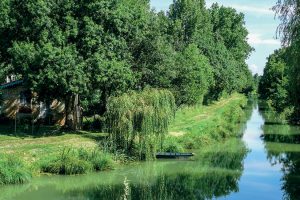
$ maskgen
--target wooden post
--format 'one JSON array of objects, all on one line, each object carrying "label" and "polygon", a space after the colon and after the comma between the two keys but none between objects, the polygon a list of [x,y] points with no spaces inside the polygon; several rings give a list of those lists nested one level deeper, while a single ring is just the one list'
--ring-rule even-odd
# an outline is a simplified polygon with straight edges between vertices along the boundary
[{"label": "wooden post", "polygon": [[31,114],[32,118],[31,116],[32,120],[31,118],[32,126],[32,136],[34,132],[34,121],[33,114]]},{"label": "wooden post", "polygon": [[17,109],[15,115],[15,135],[17,135],[17,116],[19,111],[20,103],[20,97],[19,100],[17,102]]},{"label": "wooden post", "polygon": [[17,127],[16,122],[17,124],[17,113],[16,111],[15,118],[15,128],[14,126],[15,132],[15,136],[17,133]]}]

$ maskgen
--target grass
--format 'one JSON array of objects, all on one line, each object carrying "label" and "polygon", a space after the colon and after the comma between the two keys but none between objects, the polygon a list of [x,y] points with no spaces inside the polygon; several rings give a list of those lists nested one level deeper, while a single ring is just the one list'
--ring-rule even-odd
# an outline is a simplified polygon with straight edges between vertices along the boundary
[{"label": "grass", "polygon": [[[0,184],[20,183],[28,181],[32,174],[37,175],[41,173],[68,174],[79,174],[110,169],[114,167],[114,162],[125,163],[128,158],[122,154],[112,157],[112,155],[105,153],[99,148],[107,136],[105,133],[89,132],[85,132],[67,133],[47,131],[29,135],[19,134],[15,135],[6,129],[4,125],[0,125],[0,165]],[[176,114],[176,118],[171,125],[169,134],[166,138],[162,151],[175,152],[181,152],[185,149],[191,149],[198,148],[229,137],[237,136],[235,129],[242,117],[243,112],[241,108],[246,103],[246,99],[243,95],[235,94],[230,97],[219,101],[209,106],[204,106],[184,107],[179,109]]]},{"label": "grass", "polygon": [[170,127],[170,135],[165,143],[164,148],[167,149],[169,148],[170,140],[173,145],[177,143],[177,147],[172,147],[173,149],[180,148],[181,145],[186,149],[195,149],[224,139],[230,137],[238,136],[238,132],[237,130],[239,123],[243,118],[243,112],[242,108],[246,105],[247,101],[246,97],[242,95],[238,94],[234,94],[229,98],[223,99],[208,106],[202,106],[184,107],[178,110],[176,114],[176,118]]},{"label": "grass", "polygon": [[[109,169],[113,167],[113,160],[110,155],[102,152],[100,146],[100,142],[106,138],[107,134],[103,133],[89,132],[79,132],[71,134],[71,133],[54,136],[40,137],[36,138],[31,136],[22,137],[18,136],[0,135],[0,152],[8,157],[19,158],[20,163],[24,163],[24,164],[31,174],[36,175],[42,173],[67,174],[79,174],[86,173],[90,171],[97,171]],[[0,175],[0,183],[2,182],[6,184],[15,183],[12,181],[7,181],[7,179]],[[6,168],[4,164],[0,164],[0,170],[4,170]],[[12,171],[17,171],[23,167],[17,168],[12,168]]]},{"label": "grass", "polygon": [[62,150],[67,147],[74,148],[81,148],[93,149],[98,146],[98,141],[94,138],[98,135],[97,139],[99,140],[100,137],[104,138],[106,134],[98,133],[92,133],[88,134],[87,133],[83,134],[68,134],[57,136],[46,137],[36,138],[29,137],[23,138],[11,136],[6,136],[0,135],[0,152],[7,153],[22,157],[26,161],[29,163],[35,162],[37,160],[46,156],[50,156]]},{"label": "grass", "polygon": [[19,184],[27,182],[31,179],[32,175],[30,171],[24,162],[19,158],[15,156],[0,154],[0,185],[9,184]]},{"label": "grass", "polygon": [[100,151],[96,149],[92,150],[87,150],[82,148],[76,149],[67,148],[58,154],[52,157],[48,157],[41,161],[40,168],[42,172],[48,173],[68,175],[77,174],[82,174],[87,173],[93,171],[100,171],[113,168],[113,161],[111,157],[107,154]]}]

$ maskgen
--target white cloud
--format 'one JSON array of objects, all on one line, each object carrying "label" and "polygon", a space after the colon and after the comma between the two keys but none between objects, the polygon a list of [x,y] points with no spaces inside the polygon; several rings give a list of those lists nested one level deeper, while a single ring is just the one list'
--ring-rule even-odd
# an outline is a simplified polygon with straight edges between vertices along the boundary
[{"label": "white cloud", "polygon": [[248,6],[241,5],[235,4],[230,5],[237,10],[241,12],[252,13],[257,14],[270,15],[274,15],[274,12],[270,9],[272,8],[264,7]]},{"label": "white cloud", "polygon": [[264,74],[263,73],[263,68],[258,66],[259,65],[254,64],[250,64],[249,67],[253,74],[257,74],[256,73],[260,75]]},{"label": "white cloud", "polygon": [[[276,14],[272,11],[272,9],[268,7],[261,7],[249,5],[234,4],[230,4],[227,2],[222,2],[221,4],[227,7],[231,7],[236,9],[237,11],[245,13],[249,13],[261,15],[272,15]],[[207,6],[209,7],[218,0],[208,0],[207,2]]]},{"label": "white cloud", "polygon": [[260,34],[254,33],[250,33],[248,36],[248,40],[249,44],[254,45],[280,45],[280,41],[279,40],[271,39],[266,39],[262,38],[262,35]]}]

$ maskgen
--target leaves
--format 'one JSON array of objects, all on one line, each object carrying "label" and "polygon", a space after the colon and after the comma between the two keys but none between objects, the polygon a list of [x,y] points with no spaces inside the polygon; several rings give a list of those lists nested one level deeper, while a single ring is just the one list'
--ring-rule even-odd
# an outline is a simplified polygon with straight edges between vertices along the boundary
[{"label": "leaves", "polygon": [[140,159],[152,159],[157,149],[158,140],[162,143],[162,139],[168,132],[168,126],[173,118],[175,117],[176,106],[174,97],[171,92],[165,90],[147,89],[141,92],[130,92],[130,93],[115,97],[111,97],[108,102],[107,107],[108,130],[110,133],[110,138],[114,146],[114,150],[125,150],[125,153],[130,154],[135,148],[137,146],[138,155]]},{"label": "leaves", "polygon": [[23,78],[30,89],[38,94],[40,99],[44,101],[54,99],[65,100],[74,95],[79,95],[87,111],[97,110],[98,114],[104,114],[108,97],[115,95],[121,95],[131,90],[141,90],[148,87],[168,89],[174,94],[178,105],[202,103],[204,99],[216,99],[224,93],[230,93],[234,91],[245,92],[251,85],[253,80],[245,61],[251,51],[246,39],[248,33],[244,25],[244,16],[232,9],[215,5],[210,9],[206,9],[204,0],[175,0],[167,13],[156,13],[150,9],[149,0],[130,0],[126,1],[112,0],[92,0],[86,1],[69,0],[65,1],[43,0],[3,0],[0,4],[0,66],[4,66],[0,73],[15,74]]}]

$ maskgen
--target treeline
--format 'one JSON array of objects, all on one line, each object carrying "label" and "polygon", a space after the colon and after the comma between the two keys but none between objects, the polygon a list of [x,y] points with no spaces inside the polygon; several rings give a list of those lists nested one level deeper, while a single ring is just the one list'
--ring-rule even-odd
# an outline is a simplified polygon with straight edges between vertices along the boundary
[{"label": "treeline", "polygon": [[[30,89],[38,94],[39,100],[49,102],[55,98],[66,103],[66,109],[67,119],[74,113],[73,109],[79,97],[81,105],[87,114],[102,114],[106,112],[107,99],[112,96],[117,96],[132,90],[140,91],[146,88],[157,88],[170,90],[174,96],[177,105],[202,103],[217,99],[222,95],[234,92],[250,92],[253,88],[253,78],[245,62],[252,50],[247,41],[248,33],[244,25],[244,15],[231,8],[221,7],[215,4],[210,8],[206,8],[204,0],[175,0],[167,12],[158,12],[151,10],[149,0],[69,0],[65,1],[45,0],[0,0],[0,76],[14,74],[22,78]],[[67,123],[73,122],[68,119]]]},{"label": "treeline", "polygon": [[259,91],[261,98],[267,100],[268,104],[278,112],[284,114],[285,117],[291,120],[291,122],[298,123],[300,122],[300,31],[300,6],[299,1],[292,1],[284,0],[278,2],[274,8],[282,21],[282,23],[279,27],[279,33],[282,39],[283,47],[280,49],[275,51],[269,58],[263,75],[260,80],[259,87]]}]

